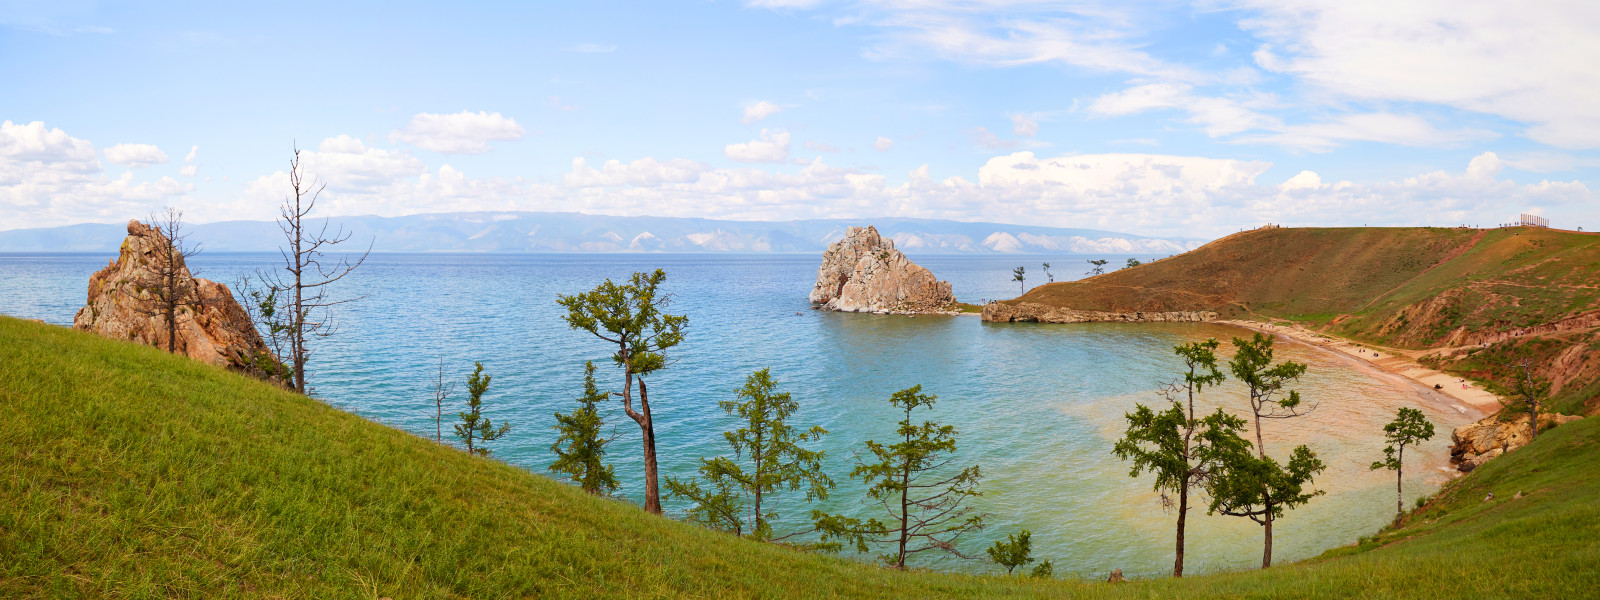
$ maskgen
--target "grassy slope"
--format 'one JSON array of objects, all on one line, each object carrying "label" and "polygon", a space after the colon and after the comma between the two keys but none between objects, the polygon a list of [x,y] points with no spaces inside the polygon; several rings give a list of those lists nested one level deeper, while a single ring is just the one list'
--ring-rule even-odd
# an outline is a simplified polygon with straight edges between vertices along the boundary
[{"label": "grassy slope", "polygon": [[[1216,310],[1228,318],[1275,318],[1301,322],[1350,338],[1390,346],[1414,348],[1460,345],[1463,332],[1493,333],[1540,325],[1600,310],[1600,235],[1535,228],[1472,230],[1437,228],[1289,228],[1250,231],[1230,236],[1178,256],[1084,280],[1043,285],[1014,300],[1090,310],[1131,311]],[[1525,350],[1539,356],[1549,378],[1558,381],[1553,404],[1569,412],[1600,409],[1600,335],[1586,329],[1547,336],[1541,348],[1526,347],[1529,340],[1512,340],[1491,353],[1501,357]],[[1479,360],[1443,361],[1435,366],[1481,380],[1493,380]],[[1560,370],[1550,361],[1572,347],[1581,347]]]},{"label": "grassy slope", "polygon": [[[504,464],[472,457],[232,373],[140,346],[0,316],[0,597],[500,598],[505,597],[1346,597],[1575,596],[1600,586],[1600,509],[1593,500],[1600,487],[1600,418],[1568,425],[1470,475],[1414,525],[1390,536],[1414,538],[1379,547],[1336,549],[1336,556],[1268,570],[1118,585],[886,571],[854,562],[741,540],[646,514],[631,505],[588,497],[575,489]],[[1479,503],[1484,488],[1508,499],[1518,489],[1534,493],[1521,500]]]}]

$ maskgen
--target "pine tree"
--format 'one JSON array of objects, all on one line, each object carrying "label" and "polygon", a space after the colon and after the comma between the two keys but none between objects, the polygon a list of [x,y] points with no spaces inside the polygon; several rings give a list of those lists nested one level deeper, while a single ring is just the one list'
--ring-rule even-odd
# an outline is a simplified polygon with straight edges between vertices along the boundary
[{"label": "pine tree", "polygon": [[468,452],[480,456],[490,456],[491,451],[481,445],[500,438],[510,431],[510,423],[504,423],[498,428],[493,427],[490,419],[482,415],[482,396],[489,388],[491,377],[483,374],[483,365],[479,362],[475,362],[475,370],[468,380],[467,387],[469,395],[468,410],[459,413],[462,423],[454,425],[456,435],[464,440]]},{"label": "pine tree", "polygon": [[1403,456],[1406,446],[1414,445],[1432,438],[1435,432],[1433,425],[1420,410],[1401,406],[1395,420],[1383,427],[1389,444],[1384,450],[1385,460],[1372,463],[1370,469],[1375,470],[1385,468],[1396,471],[1397,501],[1397,519],[1404,514],[1404,508],[1402,487],[1403,475]]},{"label": "pine tree", "polygon": [[558,457],[549,467],[549,471],[564,475],[591,494],[608,495],[620,488],[612,467],[604,462],[605,448],[612,441],[602,435],[603,420],[598,409],[599,404],[607,400],[609,395],[598,390],[594,380],[595,367],[591,361],[585,364],[584,393],[577,400],[581,406],[570,414],[554,413],[557,423],[554,428],[560,433],[550,448]]},{"label": "pine tree", "polygon": [[888,544],[893,550],[879,557],[890,566],[904,570],[909,558],[917,553],[938,550],[963,558],[972,558],[959,551],[957,545],[962,534],[984,528],[983,514],[977,514],[965,501],[982,494],[976,489],[982,475],[977,465],[951,473],[946,469],[956,451],[956,427],[928,421],[913,425],[912,414],[916,408],[933,408],[937,396],[921,394],[921,385],[893,393],[891,403],[905,412],[897,430],[901,441],[887,445],[868,440],[865,445],[874,462],[858,459],[850,475],[868,486],[867,495],[884,509],[888,521],[864,520],[813,510],[813,520],[824,541],[839,540],[853,545],[858,551],[866,552],[870,544]]},{"label": "pine tree", "polygon": [[[1217,511],[1227,515],[1248,517],[1263,525],[1264,531],[1263,569],[1271,565],[1274,520],[1283,515],[1282,507],[1274,505],[1280,500],[1302,505],[1309,497],[1294,503],[1299,497],[1299,486],[1310,482],[1312,475],[1322,470],[1321,463],[1309,449],[1303,446],[1297,448],[1290,462],[1288,471],[1267,456],[1262,427],[1262,420],[1295,418],[1305,416],[1316,408],[1315,404],[1304,404],[1297,391],[1291,390],[1282,395],[1289,382],[1297,380],[1307,369],[1305,364],[1289,361],[1273,364],[1273,337],[1257,332],[1248,341],[1236,337],[1231,341],[1238,351],[1228,365],[1232,374],[1248,388],[1249,402],[1254,420],[1255,446],[1260,464],[1247,464],[1242,461],[1234,461],[1227,468],[1238,468],[1240,478],[1230,482],[1254,480],[1265,486],[1255,498],[1259,504],[1243,496],[1232,498],[1225,504],[1232,508]],[[1309,462],[1303,461],[1298,465],[1307,469],[1314,464],[1317,468],[1294,477],[1296,463],[1294,457],[1300,457],[1302,450]]]},{"label": "pine tree", "polygon": [[740,418],[745,426],[723,434],[734,453],[733,459],[725,456],[701,460],[698,480],[669,477],[666,482],[670,494],[693,501],[690,518],[712,527],[761,540],[773,539],[772,522],[781,516],[774,510],[777,493],[804,490],[806,501],[826,499],[834,483],[821,469],[824,452],[805,449],[801,444],[820,440],[828,432],[817,425],[800,433],[786,422],[799,406],[788,393],[776,393],[777,382],[771,378],[769,368],[752,373],[738,393],[739,401],[723,401],[718,404],[727,414]]},{"label": "pine tree", "polygon": [[986,550],[992,561],[1006,568],[1009,576],[1016,567],[1025,565],[1035,561],[1031,556],[1031,532],[1023,528],[1018,534],[1012,534],[1004,541],[997,540]]}]

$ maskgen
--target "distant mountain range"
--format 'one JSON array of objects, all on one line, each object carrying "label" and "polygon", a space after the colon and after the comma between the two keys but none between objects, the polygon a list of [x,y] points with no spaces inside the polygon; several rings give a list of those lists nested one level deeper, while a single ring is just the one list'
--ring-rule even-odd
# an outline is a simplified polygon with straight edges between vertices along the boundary
[{"label": "distant mountain range", "polygon": [[[471,212],[410,215],[401,217],[360,216],[331,218],[332,228],[343,227],[362,247],[371,239],[375,251],[505,252],[819,252],[844,235],[846,227],[871,224],[907,253],[1082,253],[1137,254],[1179,253],[1202,245],[1205,240],[1154,238],[1110,231],[899,218],[807,220],[770,222],[658,217],[631,217],[545,212]],[[116,251],[126,234],[124,224],[81,224],[62,227],[0,231],[0,252]],[[272,221],[230,221],[188,226],[189,240],[211,251],[270,251],[278,248],[283,236]]]}]

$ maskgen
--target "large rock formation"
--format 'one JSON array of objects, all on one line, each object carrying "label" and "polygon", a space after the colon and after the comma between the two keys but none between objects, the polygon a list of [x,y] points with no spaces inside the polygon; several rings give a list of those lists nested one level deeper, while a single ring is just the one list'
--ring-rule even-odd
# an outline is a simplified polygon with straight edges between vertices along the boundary
[{"label": "large rock formation", "polygon": [[[1533,439],[1529,416],[1524,413],[1509,421],[1502,421],[1500,415],[1492,415],[1477,422],[1456,428],[1452,433],[1451,460],[1461,472],[1469,472],[1491,459],[1527,444]],[[1545,413],[1540,415],[1540,432],[1580,418],[1582,417]]]},{"label": "large rock formation", "polygon": [[1054,323],[1103,322],[1195,322],[1216,320],[1219,313],[1212,311],[1129,312],[1109,312],[1080,310],[1027,302],[1011,304],[992,302],[983,307],[982,320],[993,322],[1031,322]]},{"label": "large rock formation", "polygon": [[[168,328],[157,287],[167,264],[163,249],[170,243],[160,230],[133,220],[127,224],[128,235],[121,246],[119,256],[90,278],[86,305],[75,314],[74,328],[91,331],[108,338],[131,341],[168,349]],[[177,284],[171,288],[188,292],[178,295],[184,305],[176,309],[176,352],[198,360],[251,373],[267,379],[285,372],[283,366],[274,359],[244,309],[225,285],[204,279],[193,278],[181,256],[175,256]]]},{"label": "large rock formation", "polygon": [[849,227],[844,238],[830,246],[824,254],[815,285],[809,297],[812,304],[824,309],[847,312],[911,313],[950,312],[959,310],[950,283],[937,280],[929,270],[913,263],[902,253],[895,249],[893,241],[882,237],[873,226]]}]

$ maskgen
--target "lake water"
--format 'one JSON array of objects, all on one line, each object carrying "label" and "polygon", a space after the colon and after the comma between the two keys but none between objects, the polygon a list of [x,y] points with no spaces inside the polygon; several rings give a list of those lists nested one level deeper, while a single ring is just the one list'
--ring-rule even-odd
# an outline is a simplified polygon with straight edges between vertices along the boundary
[{"label": "lake water", "polygon": [[[963,543],[965,552],[983,557],[983,547],[1024,527],[1033,532],[1035,558],[1055,560],[1057,574],[1101,577],[1114,568],[1139,577],[1171,572],[1173,514],[1165,513],[1147,478],[1134,479],[1109,449],[1126,424],[1121,416],[1139,402],[1156,406],[1158,385],[1178,373],[1172,346],[1209,337],[1248,337],[1249,331],[1216,324],[990,324],[973,317],[893,316],[827,313],[807,310],[819,255],[385,254],[372,256],[337,292],[366,298],[340,308],[338,335],[318,341],[309,374],[317,396],[339,407],[427,437],[434,435],[430,380],[441,358],[450,377],[463,382],[476,359],[494,377],[485,412],[496,422],[511,422],[512,434],[492,446],[497,458],[542,474],[551,459],[553,412],[570,410],[581,388],[583,361],[596,360],[601,384],[620,388],[620,375],[608,362],[609,349],[587,333],[566,328],[554,296],[589,290],[605,278],[624,279],[632,272],[664,267],[674,312],[689,315],[688,339],[672,353],[673,365],[651,379],[662,475],[691,476],[699,458],[726,452],[721,432],[734,424],[715,404],[731,397],[751,371],[767,367],[802,406],[792,424],[825,426],[828,466],[839,486],[823,508],[870,517],[858,483],[847,478],[851,454],[867,439],[888,440],[899,417],[887,401],[892,392],[917,384],[940,398],[936,410],[918,415],[958,427],[961,462],[981,465],[985,476],[977,506],[990,515],[988,528]],[[1311,365],[1297,389],[1321,406],[1308,418],[1268,422],[1268,453],[1283,457],[1293,444],[1308,443],[1330,467],[1316,482],[1327,494],[1292,512],[1275,527],[1276,562],[1305,558],[1371,533],[1393,517],[1394,474],[1367,468],[1381,456],[1383,426],[1400,406],[1419,406],[1441,433],[1419,451],[1408,452],[1406,503],[1444,482],[1449,430],[1469,419],[1413,387],[1320,350],[1281,341],[1278,355]],[[0,254],[0,313],[67,325],[84,301],[88,277],[112,256],[100,254]],[[1016,296],[1011,268],[1052,262],[1059,280],[1081,276],[1083,256],[914,256],[968,301]],[[1186,571],[1250,568],[1260,562],[1260,527],[1244,519],[1207,515],[1191,512]],[[627,498],[643,499],[638,428],[614,406],[608,421],[616,436],[611,455]],[[232,284],[238,274],[279,265],[277,255],[210,253],[192,260],[200,276]],[[1203,397],[1238,414],[1249,410],[1241,389],[1230,383]],[[920,566],[995,573],[991,563],[919,556]],[[780,497],[779,533],[789,531],[811,507]],[[668,499],[667,512],[681,515],[684,504]]]}]

